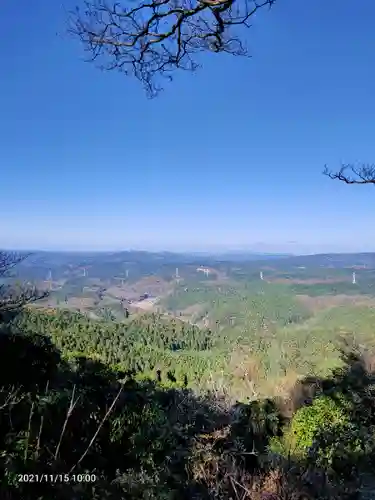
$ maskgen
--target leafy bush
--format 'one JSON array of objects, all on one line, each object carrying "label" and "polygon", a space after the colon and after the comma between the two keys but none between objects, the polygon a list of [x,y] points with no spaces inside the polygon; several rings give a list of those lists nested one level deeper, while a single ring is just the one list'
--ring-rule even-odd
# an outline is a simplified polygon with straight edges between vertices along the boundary
[{"label": "leafy bush", "polygon": [[368,450],[368,439],[361,428],[352,418],[353,406],[352,402],[341,394],[333,394],[332,396],[322,395],[316,398],[311,405],[300,408],[294,415],[282,438],[273,438],[270,447],[271,451],[286,456],[291,456],[300,460],[309,460],[313,458],[316,465],[337,472],[351,473],[361,458]]}]

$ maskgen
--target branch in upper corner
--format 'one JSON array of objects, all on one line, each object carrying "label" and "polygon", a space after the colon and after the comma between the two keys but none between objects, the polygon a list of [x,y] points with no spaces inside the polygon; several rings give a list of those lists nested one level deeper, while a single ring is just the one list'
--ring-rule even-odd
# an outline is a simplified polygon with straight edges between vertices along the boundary
[{"label": "branch in upper corner", "polygon": [[172,79],[171,74],[176,69],[193,71],[199,67],[193,56],[202,51],[223,52],[235,55],[247,55],[247,51],[239,37],[232,33],[233,28],[241,26],[250,27],[249,21],[260,8],[272,6],[277,0],[263,0],[258,2],[254,0],[124,0],[120,3],[113,0],[90,0],[85,2],[83,9],[78,8],[69,15],[69,32],[81,41],[85,51],[89,53],[89,61],[96,61],[102,59],[104,63],[101,68],[107,70],[118,70],[128,75],[131,74],[141,81],[150,97],[155,96],[162,88],[158,82],[158,77]]},{"label": "branch in upper corner", "polygon": [[333,179],[337,179],[347,184],[357,184],[361,185],[366,184],[375,184],[375,164],[363,164],[357,167],[351,164],[345,164],[341,166],[339,171],[335,172],[329,171],[326,165],[323,174]]}]

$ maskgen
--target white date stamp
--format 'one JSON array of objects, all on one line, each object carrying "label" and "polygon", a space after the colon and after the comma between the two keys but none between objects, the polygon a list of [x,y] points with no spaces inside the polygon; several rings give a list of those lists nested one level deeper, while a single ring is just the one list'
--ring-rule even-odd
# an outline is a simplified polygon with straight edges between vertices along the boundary
[{"label": "white date stamp", "polygon": [[22,474],[17,474],[17,481],[23,483],[86,483],[91,483],[96,482],[97,478],[96,474],[45,474],[26,473]]}]

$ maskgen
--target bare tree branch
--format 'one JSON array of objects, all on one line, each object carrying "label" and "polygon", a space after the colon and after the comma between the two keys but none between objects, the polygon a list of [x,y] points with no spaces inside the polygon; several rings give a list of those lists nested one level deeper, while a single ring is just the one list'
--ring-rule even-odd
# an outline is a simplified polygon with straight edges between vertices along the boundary
[{"label": "bare tree branch", "polygon": [[[31,303],[46,297],[49,293],[45,292],[39,292],[33,287],[26,286],[22,284],[17,284],[12,281],[9,283],[0,283],[0,322],[10,314],[18,312],[24,305]],[[29,254],[22,254],[11,252],[0,251],[0,278],[11,278],[12,276],[10,272],[15,266],[19,264],[29,256]]]},{"label": "bare tree branch", "polygon": [[0,277],[6,277],[9,275],[9,271],[24,260],[30,255],[28,254],[21,254],[14,252],[10,252],[0,251]]},{"label": "bare tree branch", "polygon": [[194,55],[201,51],[224,52],[234,55],[247,55],[247,51],[238,37],[231,35],[232,28],[239,25],[250,27],[249,21],[260,8],[272,6],[277,0],[229,0],[123,0],[122,4],[112,0],[90,0],[85,2],[83,9],[78,8],[69,15],[69,32],[80,40],[89,56],[89,61],[104,59],[105,64],[100,67],[107,70],[119,70],[127,75],[131,74],[141,81],[150,97],[154,96],[162,89],[157,82],[159,76],[172,80],[171,73],[177,69],[194,71],[199,66],[194,60]]},{"label": "bare tree branch", "polygon": [[[375,184],[375,164],[363,164],[357,167],[351,164],[345,164],[341,166],[340,171],[334,172],[330,171],[326,165],[323,174],[333,179],[337,179],[347,184],[357,184],[361,185],[366,184]],[[345,173],[349,171],[349,174]]]}]

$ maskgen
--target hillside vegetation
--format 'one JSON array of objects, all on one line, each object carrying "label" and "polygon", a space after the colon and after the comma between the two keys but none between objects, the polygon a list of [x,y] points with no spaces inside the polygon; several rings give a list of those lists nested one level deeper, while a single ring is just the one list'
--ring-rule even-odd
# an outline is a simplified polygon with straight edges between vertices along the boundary
[{"label": "hillside vegetation", "polygon": [[[112,321],[110,316],[100,322],[90,320],[87,315],[61,310],[54,310],[52,315],[40,310],[30,310],[18,317],[16,326],[23,331],[50,335],[53,341],[64,353],[75,352],[127,370],[135,370],[140,374],[154,377],[157,369],[170,374],[170,379],[186,385],[186,378],[191,389],[225,391],[229,398],[243,400],[256,394],[267,397],[287,391],[298,378],[309,374],[326,375],[328,370],[339,365],[338,345],[342,337],[348,336],[358,343],[373,346],[375,337],[373,331],[375,308],[353,305],[338,306],[313,313],[294,296],[287,285],[270,283],[244,283],[234,288],[232,284],[225,284],[218,287],[195,283],[179,285],[164,301],[163,306],[177,317],[154,313],[131,315],[128,320]],[[179,315],[192,307],[197,307],[196,311],[181,322]]]},{"label": "hillside vegetation", "polygon": [[[281,278],[282,266],[274,271],[274,280],[260,280],[255,274],[256,263],[249,265],[241,278],[233,279],[229,266],[217,265],[217,280],[195,276],[190,262],[191,277],[169,282],[167,294],[158,298],[155,310],[144,314],[133,308],[127,316],[122,303],[117,316],[107,296],[102,299],[95,320],[86,311],[75,312],[67,307],[47,308],[41,303],[2,316],[0,342],[0,466],[3,477],[0,487],[0,497],[12,499],[74,498],[238,500],[337,499],[374,498],[375,404],[374,386],[375,316],[371,293],[361,301],[358,289],[350,302],[342,300],[349,295],[334,295],[335,301],[328,302],[329,295],[296,294],[293,287],[301,285],[303,269],[296,271],[299,277]],[[319,271],[309,272],[301,286],[321,286]],[[142,278],[134,293],[139,293],[146,282],[161,285],[157,275],[152,281]],[[320,299],[319,309],[310,305]],[[346,280],[349,272],[338,270],[343,275]]]},{"label": "hillside vegetation", "polygon": [[[186,338],[187,330],[177,324],[169,330],[164,320],[142,318],[123,326],[89,321],[85,317],[68,313],[48,314],[25,312],[10,325],[3,325],[0,346],[2,388],[0,392],[0,465],[3,477],[0,488],[1,498],[23,498],[100,499],[105,498],[158,499],[228,499],[233,498],[256,499],[275,498],[355,499],[359,493],[371,493],[374,441],[374,383],[369,352],[355,353],[353,344],[348,353],[341,355],[341,367],[325,378],[306,378],[291,386],[288,396],[233,404],[218,394],[207,392],[199,395],[188,388],[188,375],[183,376],[182,384],[170,373],[157,370],[154,377],[141,373],[143,366],[136,366],[137,373],[124,369],[127,361],[141,363],[148,350],[173,357],[179,351],[174,348]],[[210,335],[192,328],[202,355],[215,352],[208,350]],[[203,365],[211,358],[202,358]]]}]

